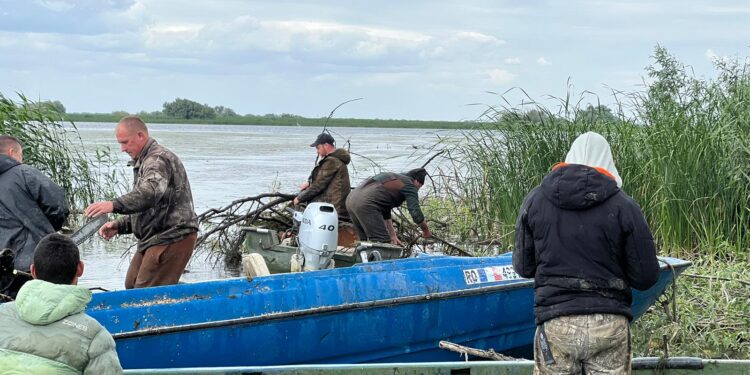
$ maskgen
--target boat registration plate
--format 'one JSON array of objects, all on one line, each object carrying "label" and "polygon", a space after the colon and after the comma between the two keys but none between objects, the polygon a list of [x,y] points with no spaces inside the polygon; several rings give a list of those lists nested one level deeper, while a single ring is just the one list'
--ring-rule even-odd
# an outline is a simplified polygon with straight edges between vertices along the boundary
[{"label": "boat registration plate", "polygon": [[522,279],[514,270],[512,266],[491,266],[493,267],[488,267],[464,270],[464,277],[467,285],[471,285],[495,282],[513,280],[518,280]]}]

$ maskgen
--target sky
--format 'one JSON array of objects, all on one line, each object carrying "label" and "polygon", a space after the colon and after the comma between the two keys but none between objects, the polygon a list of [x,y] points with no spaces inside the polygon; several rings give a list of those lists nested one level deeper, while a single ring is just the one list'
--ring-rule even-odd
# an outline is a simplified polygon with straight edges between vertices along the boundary
[{"label": "sky", "polygon": [[608,105],[614,103],[613,91],[641,91],[648,80],[646,70],[656,45],[661,45],[694,70],[696,77],[712,78],[714,58],[744,59],[750,55],[750,4],[742,1],[543,1],[461,0],[366,1],[114,0],[0,0],[0,93],[13,98],[18,91],[33,99],[62,101],[68,112],[159,111],[164,102],[185,98],[213,106],[226,106],[241,114],[291,113],[308,117],[323,117],[345,100],[364,98],[338,108],[335,117],[463,121],[478,119],[488,106],[516,106],[532,100],[554,107],[551,97],[564,97],[570,91],[577,100]]}]

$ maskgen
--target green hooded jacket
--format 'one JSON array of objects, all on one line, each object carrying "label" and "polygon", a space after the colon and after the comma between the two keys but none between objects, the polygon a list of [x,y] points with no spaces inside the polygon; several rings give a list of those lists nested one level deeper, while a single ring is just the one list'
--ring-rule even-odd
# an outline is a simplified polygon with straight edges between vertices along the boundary
[{"label": "green hooded jacket", "polygon": [[16,301],[0,305],[0,368],[6,374],[116,374],[123,374],[115,348],[115,343],[110,333],[95,320],[83,312],[91,299],[91,293],[88,289],[72,285],[64,285],[54,284],[40,280],[33,280],[26,283],[19,291]]}]

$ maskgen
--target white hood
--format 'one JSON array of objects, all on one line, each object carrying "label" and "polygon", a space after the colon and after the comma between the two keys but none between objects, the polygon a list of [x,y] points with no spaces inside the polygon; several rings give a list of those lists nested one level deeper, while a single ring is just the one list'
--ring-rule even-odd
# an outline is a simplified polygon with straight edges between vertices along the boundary
[{"label": "white hood", "polygon": [[622,180],[615,166],[611,152],[610,146],[605,138],[599,134],[594,132],[588,132],[579,136],[573,143],[566,157],[565,162],[571,164],[577,164],[603,168],[614,176],[618,187],[622,188]]}]

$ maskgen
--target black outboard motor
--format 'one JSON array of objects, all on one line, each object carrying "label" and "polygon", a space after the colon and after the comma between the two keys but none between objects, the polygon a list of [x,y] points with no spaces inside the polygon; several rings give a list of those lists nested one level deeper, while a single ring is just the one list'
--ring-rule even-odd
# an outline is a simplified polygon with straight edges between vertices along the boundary
[{"label": "black outboard motor", "polygon": [[10,249],[7,248],[0,251],[0,302],[5,302],[15,299],[18,292],[24,283],[32,279],[31,275],[25,272],[19,272],[14,269],[14,252]]}]

